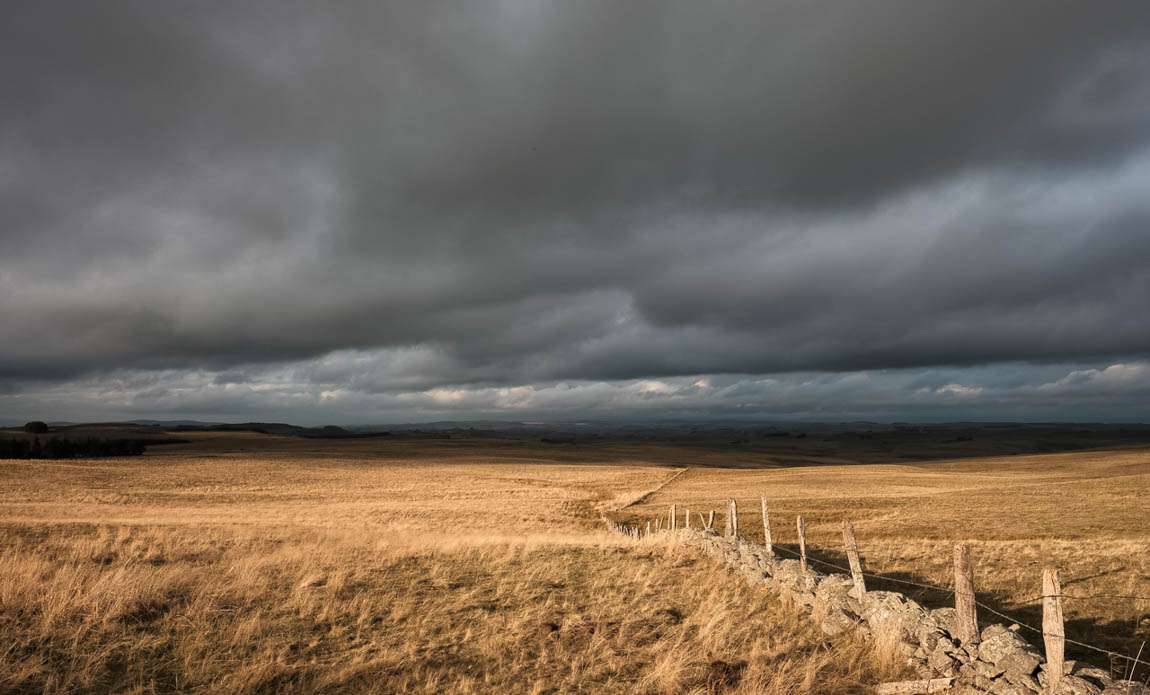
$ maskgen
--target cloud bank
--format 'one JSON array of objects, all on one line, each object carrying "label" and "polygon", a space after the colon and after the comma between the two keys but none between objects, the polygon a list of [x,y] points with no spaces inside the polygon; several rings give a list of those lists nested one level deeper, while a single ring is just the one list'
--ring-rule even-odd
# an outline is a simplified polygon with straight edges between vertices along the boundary
[{"label": "cloud bank", "polygon": [[967,2],[565,3],[101,3],[16,1],[0,27],[0,416],[56,410],[81,418],[156,411],[351,421],[494,413],[725,416],[957,416],[1150,418],[1143,390],[1150,339],[1150,9],[1145,2]]}]

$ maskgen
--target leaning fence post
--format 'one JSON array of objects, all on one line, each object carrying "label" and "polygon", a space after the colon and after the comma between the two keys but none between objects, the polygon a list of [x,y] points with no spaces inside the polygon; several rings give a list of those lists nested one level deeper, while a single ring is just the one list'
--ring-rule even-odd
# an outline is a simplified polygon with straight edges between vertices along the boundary
[{"label": "leaning fence post", "polygon": [[803,572],[807,572],[807,560],[805,536],[805,522],[802,515],[798,515],[796,519],[796,525],[798,534],[800,553],[800,567]]},{"label": "leaning fence post", "polygon": [[1043,572],[1042,588],[1043,598],[1043,620],[1042,624],[1046,659],[1047,687],[1050,693],[1055,693],[1058,685],[1064,674],[1065,638],[1059,571],[1053,568],[1045,568]]},{"label": "leaning fence post", "polygon": [[729,536],[736,539],[738,538],[738,528],[737,503],[733,498],[728,500],[728,522]]},{"label": "leaning fence post", "polygon": [[845,549],[849,564],[856,597],[861,601],[866,593],[865,581],[863,576],[856,538],[854,533],[853,524],[848,520],[843,521],[843,536]]},{"label": "leaning fence post", "polygon": [[769,518],[768,506],[765,496],[761,496],[761,510],[764,532],[764,546],[768,555],[773,555],[773,542]]},{"label": "leaning fence post", "polygon": [[677,527],[677,514],[676,505],[672,504],[670,505],[669,528],[674,531]]},{"label": "leaning fence post", "polygon": [[955,597],[955,622],[956,636],[963,645],[972,645],[979,643],[979,635],[977,619],[972,565],[970,555],[970,547],[966,544],[956,544],[954,549]]}]

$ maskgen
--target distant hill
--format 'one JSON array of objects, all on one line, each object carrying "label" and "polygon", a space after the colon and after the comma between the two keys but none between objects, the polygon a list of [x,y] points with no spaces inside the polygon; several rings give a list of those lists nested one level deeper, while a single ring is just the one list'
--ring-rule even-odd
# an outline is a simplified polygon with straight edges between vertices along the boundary
[{"label": "distant hill", "polygon": [[383,437],[390,436],[390,432],[384,431],[356,432],[337,426],[305,427],[283,423],[247,422],[245,423],[195,424],[169,427],[169,431],[178,432],[203,431],[212,432],[253,432],[272,435],[311,438],[339,439]]},{"label": "distant hill", "polygon": [[220,425],[224,423],[213,421],[183,420],[162,420],[141,419],[128,421],[131,424],[154,427],[167,427],[171,428],[178,427],[207,427]]}]

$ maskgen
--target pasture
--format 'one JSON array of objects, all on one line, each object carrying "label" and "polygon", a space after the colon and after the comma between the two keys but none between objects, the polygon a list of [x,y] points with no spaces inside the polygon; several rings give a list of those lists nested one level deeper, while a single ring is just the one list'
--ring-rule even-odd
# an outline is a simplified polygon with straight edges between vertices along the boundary
[{"label": "pasture", "polygon": [[[785,548],[795,513],[805,514],[815,555],[834,562],[840,521],[854,520],[868,572],[948,586],[951,543],[968,540],[975,548],[977,588],[993,606],[1032,621],[1041,567],[1050,562],[1062,568],[1066,592],[1092,597],[1150,595],[1150,450],[1139,448],[1017,456],[983,456],[911,462],[795,466],[722,447],[625,441],[555,446],[522,439],[409,439],[310,440],[245,433],[187,433],[187,443],[153,447],[144,457],[121,459],[0,461],[0,690],[36,692],[306,691],[443,692],[865,692],[867,685],[900,675],[900,665],[887,653],[849,637],[828,640],[786,603],[754,590],[698,556],[659,539],[632,540],[604,533],[603,518],[640,521],[663,514],[670,503],[702,512],[738,499],[743,533],[761,539],[757,498],[767,495]],[[1067,602],[1069,636],[1133,653],[1150,629],[1150,603],[1087,598]]]}]

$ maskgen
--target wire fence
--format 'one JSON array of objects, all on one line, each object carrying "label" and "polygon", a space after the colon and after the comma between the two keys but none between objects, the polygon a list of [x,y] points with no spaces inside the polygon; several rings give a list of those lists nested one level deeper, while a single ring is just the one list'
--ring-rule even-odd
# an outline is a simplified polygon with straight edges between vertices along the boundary
[{"label": "wire fence", "polygon": [[[1071,639],[1062,635],[1047,632],[1016,617],[1003,612],[976,600],[975,605],[991,614],[1015,624],[1043,637],[1060,637],[1068,644],[1127,662],[1133,668],[1140,666],[1150,667],[1150,661],[1141,658],[1141,652],[1135,657],[1081,641]],[[953,596],[955,592],[952,588],[867,572],[860,572],[864,577],[878,581],[904,585]],[[1108,599],[1150,601],[1150,596],[1132,595],[1093,595],[1089,596],[1061,593],[1053,596],[1078,600],[1103,600]],[[850,575],[852,569],[837,564],[806,555],[805,561]],[[805,559],[803,555],[780,545],[772,544],[772,551],[779,552],[800,560]],[[1037,597],[1036,601],[1040,601],[1043,597]]]},{"label": "wire fence", "polygon": [[[935,591],[953,596],[955,592],[950,588],[864,572],[862,576],[880,581],[897,583]],[[1113,658],[1122,659],[1134,664],[1150,666],[1150,661],[1145,660],[1123,654],[1097,646],[1063,637],[1066,643],[1107,655]],[[997,610],[979,601],[974,601],[977,606],[996,616],[1007,620],[1031,631],[1041,636],[1063,636],[1045,632],[1040,628],[1035,627],[1016,617]],[[849,574],[851,569],[808,556],[807,562],[824,566]],[[801,555],[781,546],[776,545],[771,548],[775,551],[779,551],[801,560]]]}]

